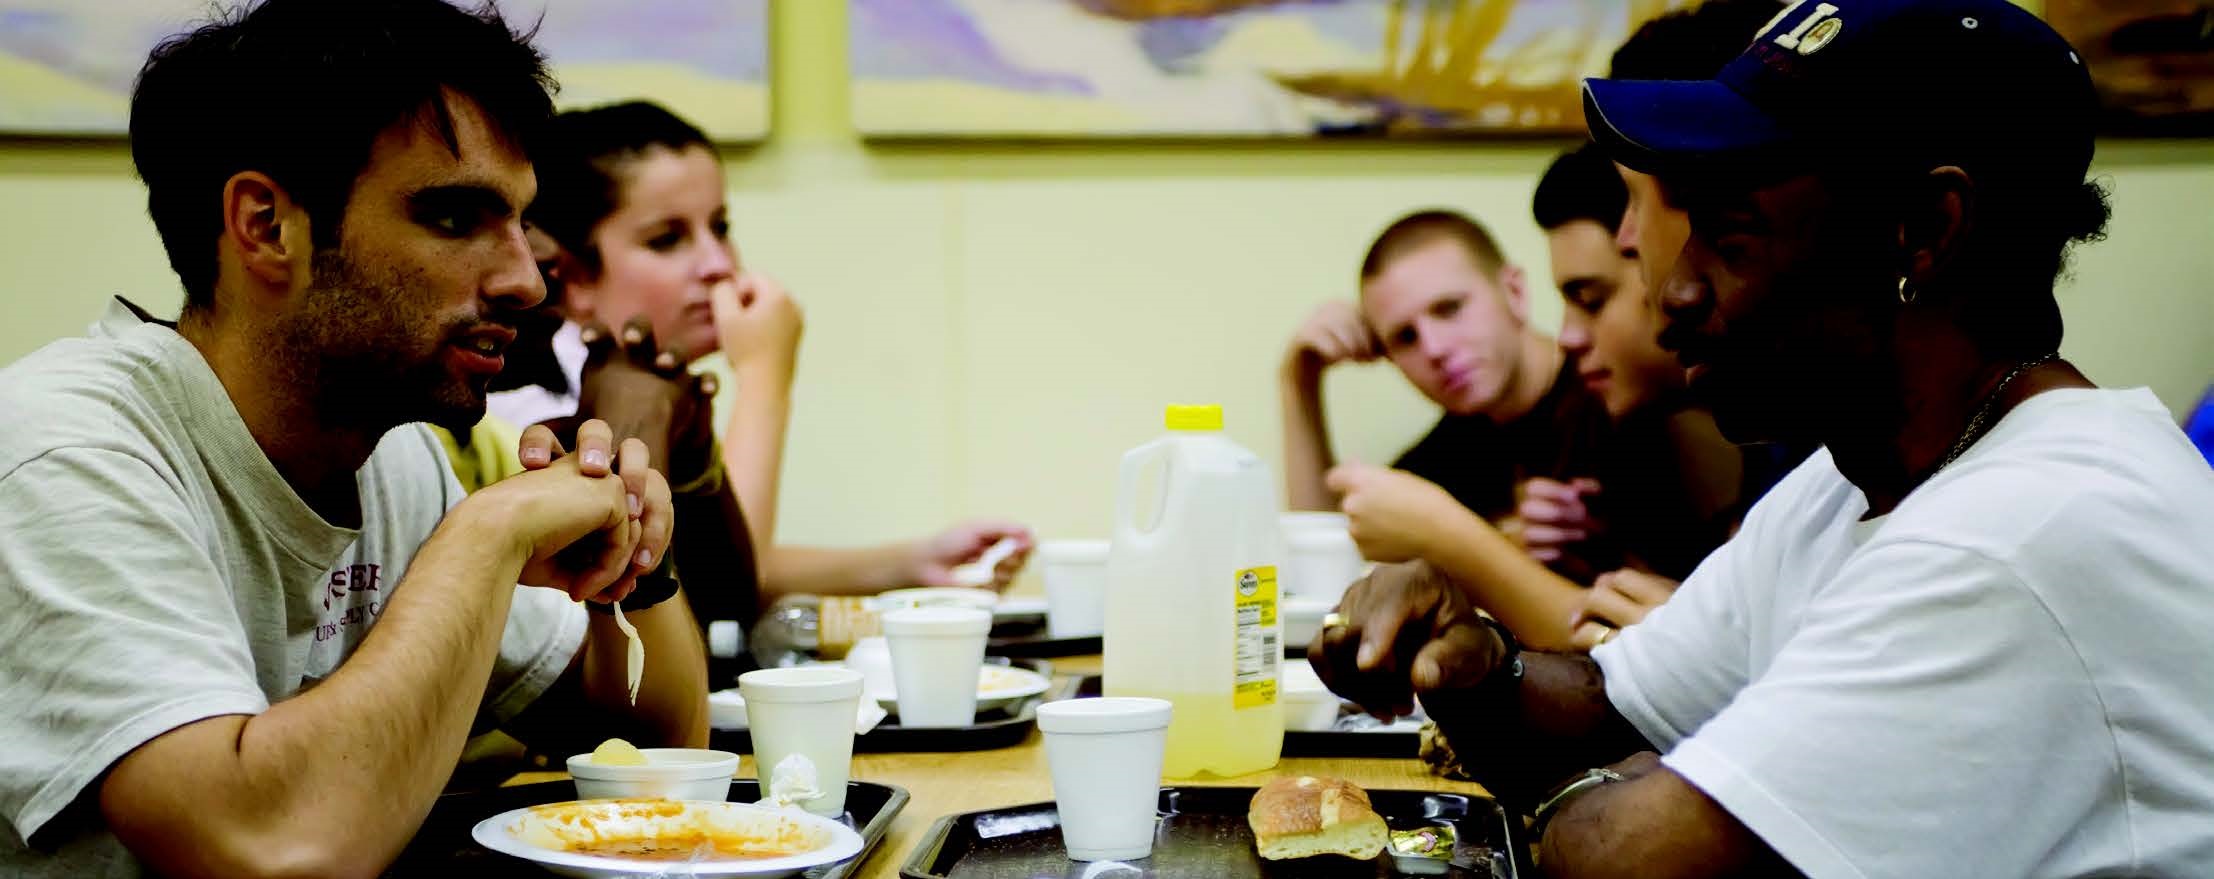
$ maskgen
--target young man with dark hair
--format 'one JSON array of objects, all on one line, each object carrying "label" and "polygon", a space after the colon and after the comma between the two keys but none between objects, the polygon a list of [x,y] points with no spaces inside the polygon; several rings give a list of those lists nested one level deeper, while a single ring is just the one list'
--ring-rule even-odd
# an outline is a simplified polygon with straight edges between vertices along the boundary
[{"label": "young man with dark hair", "polygon": [[[1541,181],[1533,206],[1551,246],[1556,283],[1568,298],[1559,350],[1570,357],[1561,373],[1597,415],[1584,437],[1594,445],[1578,461],[1583,469],[1560,474],[1524,469],[1521,542],[1452,502],[1445,492],[1407,472],[1375,470],[1358,475],[1344,504],[1365,551],[1380,562],[1419,558],[1453,580],[1469,598],[1526,642],[1554,649],[1586,648],[1606,638],[1622,621],[1586,622],[1580,613],[1593,589],[1546,564],[1604,561],[1589,571],[1598,587],[1664,596],[1726,534],[1725,507],[1734,501],[1738,475],[1735,449],[1715,434],[1685,455],[1676,455],[1677,436],[1643,410],[1665,404],[1665,384],[1682,385],[1682,370],[1653,342],[1634,265],[1612,243],[1626,197],[1610,161],[1586,151],[1557,160]],[[1421,223],[1396,224],[1372,249],[1363,271],[1372,274],[1396,259],[1447,236],[1424,236]],[[1541,444],[1543,424],[1508,427]],[[1459,463],[1462,469],[1500,462],[1471,457]],[[1719,449],[1725,469],[1702,453]],[[1499,449],[1461,449],[1466,456]],[[1430,454],[1451,454],[1442,442]]]},{"label": "young man with dark hair", "polygon": [[[660,570],[671,531],[669,489],[634,438],[617,446],[603,423],[580,428],[577,455],[563,455],[542,430],[523,440],[524,472],[464,499],[424,421],[464,429],[479,418],[516,314],[544,296],[519,219],[535,188],[529,151],[552,110],[541,57],[490,10],[471,14],[436,0],[270,0],[161,45],[142,72],[132,107],[133,154],[187,302],[174,324],[120,301],[84,338],[58,341],[0,371],[0,411],[40,414],[0,426],[0,696],[11,709],[0,721],[0,872],[13,876],[373,875],[399,853],[446,782],[472,728],[502,727],[559,753],[614,734],[657,743],[700,744],[705,734],[704,655],[680,591]],[[607,612],[588,614],[579,599],[602,611],[619,599],[647,645],[642,687],[628,688],[624,637]]]},{"label": "young man with dark hair", "polygon": [[[1581,387],[1553,341],[1528,326],[1525,274],[1507,261],[1484,227],[1461,214],[1434,210],[1408,215],[1389,226],[1372,245],[1361,265],[1359,300],[1325,302],[1295,334],[1280,373],[1283,406],[1287,500],[1292,509],[1343,509],[1353,518],[1356,535],[1372,558],[1404,557],[1429,539],[1411,530],[1444,516],[1494,522],[1512,516],[1517,482],[1534,477],[1566,478],[1588,474],[1587,463],[1606,431],[1605,411]],[[1388,468],[1338,464],[1329,442],[1321,388],[1324,372],[1337,364],[1387,359],[1422,393],[1445,410],[1436,426]]]},{"label": "young man with dark hair", "polygon": [[1343,611],[1351,625],[1325,631],[1310,656],[1335,688],[1380,711],[1420,699],[1489,790],[1536,810],[1541,857],[1551,877],[1638,875],[1855,877],[2204,875],[2214,854],[2214,706],[2205,676],[2214,654],[2214,477],[2149,390],[2102,390],[2061,357],[2054,284],[2071,245],[2099,237],[2108,214],[2103,192],[2087,181],[2099,104],[2078,54],[2047,26],[2007,0],[1827,0],[1792,4],[1712,81],[1588,81],[1585,114],[1610,156],[1655,177],[1690,219],[1656,299],[1665,318],[1661,341],[1691,368],[1691,385],[1733,439],[1810,441],[1824,447],[1777,486],[1664,607],[1585,658],[1520,652],[1420,568],[1398,567],[1354,588]]}]

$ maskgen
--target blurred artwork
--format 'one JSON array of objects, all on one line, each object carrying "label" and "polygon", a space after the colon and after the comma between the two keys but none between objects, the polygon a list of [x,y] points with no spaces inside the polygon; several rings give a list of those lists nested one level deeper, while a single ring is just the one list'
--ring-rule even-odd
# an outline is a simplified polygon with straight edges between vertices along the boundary
[{"label": "blurred artwork", "polygon": [[[664,103],[720,141],[753,141],[765,137],[769,125],[767,0],[503,0],[498,5],[510,25],[525,30],[538,23],[537,45],[553,62],[563,107],[579,107],[645,96]],[[108,136],[126,134],[131,85],[152,48],[168,36],[183,32],[234,1],[182,0],[0,0],[0,134],[59,136]]]},{"label": "blurred artwork", "polygon": [[1578,81],[1604,72],[1611,52],[1640,24],[1683,0],[849,0],[854,120],[862,135],[881,137],[1310,137],[1340,135],[1561,135],[1583,131]]},{"label": "blurred artwork", "polygon": [[2183,0],[2046,0],[2043,11],[2048,22],[2074,45],[2088,65],[2105,107],[2107,133],[2155,136],[2214,136],[2214,2]]}]

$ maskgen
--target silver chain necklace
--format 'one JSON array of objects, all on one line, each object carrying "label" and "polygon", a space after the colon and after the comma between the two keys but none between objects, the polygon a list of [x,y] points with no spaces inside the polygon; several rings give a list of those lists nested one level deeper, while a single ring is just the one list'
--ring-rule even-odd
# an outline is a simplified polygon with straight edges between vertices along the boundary
[{"label": "silver chain necklace", "polygon": [[1979,440],[1988,429],[1987,421],[2006,390],[2013,381],[2029,370],[2057,359],[2057,353],[2050,353],[2019,364],[2009,371],[1986,396],[1971,417],[1964,431],[1943,459],[1930,472],[1931,477],[1954,462]]}]

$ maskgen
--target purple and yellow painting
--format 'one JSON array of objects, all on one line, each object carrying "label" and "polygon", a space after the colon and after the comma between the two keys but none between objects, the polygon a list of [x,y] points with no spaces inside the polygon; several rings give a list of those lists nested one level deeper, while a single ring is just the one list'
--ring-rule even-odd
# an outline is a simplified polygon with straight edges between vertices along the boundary
[{"label": "purple and yellow painting", "polygon": [[[503,0],[498,8],[519,29],[539,24],[537,45],[553,62],[565,108],[640,97],[661,101],[721,141],[761,140],[769,128],[767,0]],[[187,29],[219,7],[201,0],[0,0],[0,133],[39,135],[118,135],[126,132],[131,84],[149,51],[167,36]]]},{"label": "purple and yellow painting", "polygon": [[2044,13],[2049,23],[2069,40],[2088,64],[2106,112],[2105,127],[2109,133],[2154,136],[2214,136],[2214,4],[2199,0],[2046,0]]},{"label": "purple and yellow painting", "polygon": [[1610,52],[1639,25],[1682,0],[848,0],[855,126],[867,137],[1310,137],[1330,135],[1560,134],[1582,131],[1578,80],[1603,73]]}]

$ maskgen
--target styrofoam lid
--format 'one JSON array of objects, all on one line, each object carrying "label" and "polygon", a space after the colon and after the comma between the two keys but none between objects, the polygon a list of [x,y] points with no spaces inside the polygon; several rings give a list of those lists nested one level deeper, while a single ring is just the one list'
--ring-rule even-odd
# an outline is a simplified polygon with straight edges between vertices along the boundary
[{"label": "styrofoam lid", "polygon": [[917,636],[965,637],[989,634],[994,615],[989,611],[966,607],[935,606],[895,610],[886,613],[880,618],[886,638]]},{"label": "styrofoam lid", "polygon": [[1347,530],[1331,530],[1320,528],[1286,530],[1284,537],[1288,548],[1296,551],[1309,552],[1349,552],[1357,555],[1360,551]]},{"label": "styrofoam lid", "polygon": [[1083,564],[1105,564],[1110,550],[1110,541],[1103,539],[1059,539],[1042,541],[1035,552],[1042,563]]},{"label": "styrofoam lid", "polygon": [[1280,526],[1287,531],[1317,529],[1342,531],[1350,527],[1350,519],[1345,513],[1328,511],[1290,511],[1280,514]]},{"label": "styrofoam lid", "polygon": [[1172,715],[1172,704],[1161,699],[1126,697],[1106,697],[1062,700],[1040,704],[1036,713],[1038,726],[1043,732],[1062,734],[1101,734],[1148,731],[1167,728]]},{"label": "styrofoam lid", "polygon": [[749,703],[821,703],[860,698],[864,678],[860,673],[847,668],[828,666],[801,666],[758,670],[739,676],[739,688],[744,699]]}]

